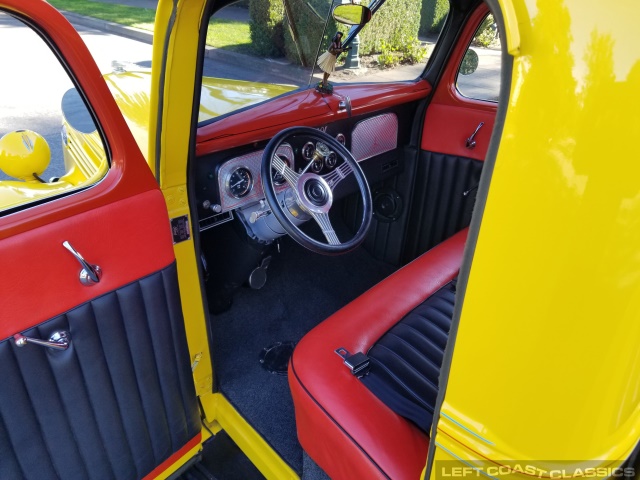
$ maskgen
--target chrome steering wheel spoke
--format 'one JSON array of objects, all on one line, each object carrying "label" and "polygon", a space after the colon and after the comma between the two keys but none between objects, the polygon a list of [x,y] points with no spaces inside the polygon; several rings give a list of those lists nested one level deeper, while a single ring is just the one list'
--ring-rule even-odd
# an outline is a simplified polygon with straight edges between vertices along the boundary
[{"label": "chrome steering wheel spoke", "polygon": [[296,187],[300,176],[292,169],[276,154],[274,154],[271,163],[273,168],[282,175],[285,180],[294,191],[296,191]]},{"label": "chrome steering wheel spoke", "polygon": [[324,235],[330,245],[342,245],[336,234],[330,221],[328,212],[326,213],[314,212],[310,212],[312,216],[321,228]]},{"label": "chrome steering wheel spoke", "polygon": [[343,162],[341,165],[331,172],[323,176],[323,177],[331,189],[333,189],[345,178],[350,175],[353,171],[352,167],[346,162]]}]

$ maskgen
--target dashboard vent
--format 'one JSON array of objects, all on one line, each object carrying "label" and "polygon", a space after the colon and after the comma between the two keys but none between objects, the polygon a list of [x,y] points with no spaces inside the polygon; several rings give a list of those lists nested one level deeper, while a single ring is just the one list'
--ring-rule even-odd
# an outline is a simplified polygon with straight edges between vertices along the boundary
[{"label": "dashboard vent", "polygon": [[228,211],[215,215],[206,218],[199,221],[199,228],[200,232],[227,222],[233,220],[234,217],[232,211]]}]

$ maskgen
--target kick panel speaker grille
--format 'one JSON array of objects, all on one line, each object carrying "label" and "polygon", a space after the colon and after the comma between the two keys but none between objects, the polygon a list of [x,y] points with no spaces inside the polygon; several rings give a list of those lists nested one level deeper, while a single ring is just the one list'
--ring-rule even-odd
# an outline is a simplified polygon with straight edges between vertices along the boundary
[{"label": "kick panel speaker grille", "polygon": [[46,339],[55,331],[69,331],[72,343],[66,351],[58,351],[35,345],[18,348],[10,338],[0,343],[0,359],[3,381],[0,385],[0,479],[96,479],[100,478],[141,479],[198,434],[200,428],[199,413],[191,371],[177,283],[176,269],[174,265],[87,303],[22,333],[27,336]]}]

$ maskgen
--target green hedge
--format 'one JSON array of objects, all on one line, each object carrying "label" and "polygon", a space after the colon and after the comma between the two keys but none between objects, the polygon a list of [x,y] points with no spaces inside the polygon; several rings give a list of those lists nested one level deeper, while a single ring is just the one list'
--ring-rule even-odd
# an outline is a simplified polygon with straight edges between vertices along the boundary
[{"label": "green hedge", "polygon": [[[284,55],[294,63],[310,66],[314,63],[318,45],[321,41],[321,53],[329,46],[330,40],[338,29],[347,32],[349,27],[336,25],[331,18],[325,28],[325,20],[330,4],[329,0],[251,0],[249,5],[252,48],[256,55],[273,57]],[[423,1],[443,2],[448,10],[448,0],[387,0],[385,4],[376,12],[371,21],[360,34],[360,55],[366,55],[380,52],[383,45],[394,50],[400,50],[417,38],[420,25],[420,12],[424,6]],[[291,30],[286,19],[287,14],[294,16],[296,32]],[[369,0],[364,0],[362,4],[368,4]],[[325,30],[324,38],[320,37]],[[298,38],[297,46],[294,37]]]},{"label": "green hedge", "polygon": [[252,50],[256,55],[274,57],[282,56],[284,51],[283,30],[283,22],[284,10],[282,0],[251,0],[249,4],[250,24],[250,31],[252,46]]},{"label": "green hedge", "polygon": [[422,4],[422,0],[387,0],[379,10],[374,14],[370,23],[366,25],[360,34],[360,55],[366,55],[380,52],[383,45],[395,49],[400,49],[413,39],[417,39],[420,22],[420,11]]},{"label": "green hedge", "polygon": [[422,5],[420,27],[420,35],[426,35],[440,32],[443,23],[449,11],[449,0],[423,0]]},{"label": "green hedge", "polygon": [[[394,50],[398,50],[410,43],[412,39],[417,39],[418,33],[422,0],[387,0],[383,6],[375,13],[370,23],[366,25],[359,35],[360,43],[359,55],[366,55],[380,52],[383,45]],[[298,35],[301,40],[303,59],[309,66],[315,57],[319,36],[324,26],[322,20],[314,16],[304,14],[304,18],[297,19]],[[338,29],[346,34],[350,27],[342,25],[338,25],[330,18],[322,42],[321,53],[328,48],[332,37]],[[294,62],[299,63],[297,51],[290,32],[285,27],[285,49],[287,57]],[[308,0],[310,4],[316,8],[320,16],[324,16],[327,8],[327,0]],[[294,15],[304,9],[305,0],[283,0],[291,6]],[[368,5],[370,0],[362,0],[361,5]]]}]

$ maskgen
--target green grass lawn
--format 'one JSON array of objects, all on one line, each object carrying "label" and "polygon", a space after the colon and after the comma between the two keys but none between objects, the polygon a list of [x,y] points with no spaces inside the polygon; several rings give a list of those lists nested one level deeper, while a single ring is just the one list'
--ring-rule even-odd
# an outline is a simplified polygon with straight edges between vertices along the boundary
[{"label": "green grass lawn", "polygon": [[155,18],[155,10],[121,5],[98,2],[94,2],[89,0],[49,0],[49,3],[58,9],[75,13],[86,16],[134,27],[152,31]]},{"label": "green grass lawn", "polygon": [[[86,0],[48,0],[52,5],[59,9],[90,17],[146,30],[153,31],[155,15],[155,10]],[[251,54],[251,45],[249,24],[225,19],[212,19],[210,23],[210,27],[207,34],[207,45],[246,54]]]},{"label": "green grass lawn", "polygon": [[215,19],[210,20],[206,40],[207,45],[240,53],[252,54],[251,47],[250,28],[248,23],[224,19]]}]

